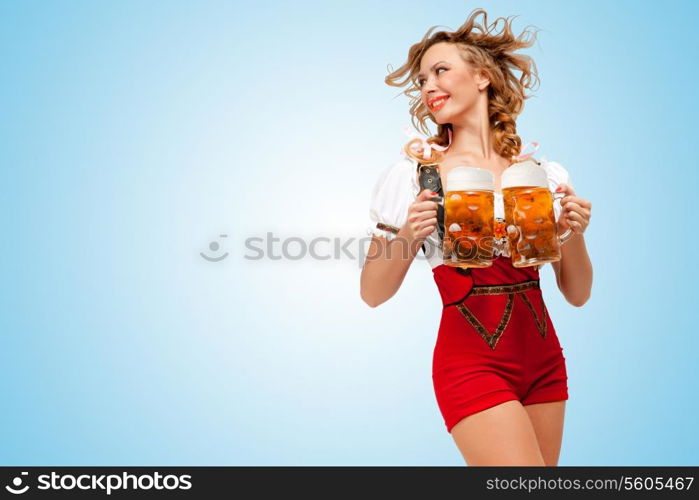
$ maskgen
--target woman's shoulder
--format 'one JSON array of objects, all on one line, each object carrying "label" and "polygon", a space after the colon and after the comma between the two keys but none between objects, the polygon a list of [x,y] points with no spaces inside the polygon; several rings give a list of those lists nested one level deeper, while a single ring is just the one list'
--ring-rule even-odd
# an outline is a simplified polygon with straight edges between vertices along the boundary
[{"label": "woman's shoulder", "polygon": [[367,232],[374,235],[391,237],[396,234],[405,222],[410,204],[416,196],[416,186],[415,177],[417,162],[406,156],[401,156],[382,169],[375,184],[371,195],[370,210],[370,224]]},{"label": "woman's shoulder", "polygon": [[413,159],[405,154],[401,154],[393,159],[388,165],[384,167],[382,174],[386,176],[399,176],[416,171],[417,167],[417,162]]},{"label": "woman's shoulder", "polygon": [[547,176],[550,186],[555,187],[563,183],[568,184],[572,187],[572,183],[571,176],[567,168],[563,166],[560,162],[548,160],[546,157],[542,157],[538,162],[542,168],[546,171]]},{"label": "woman's shoulder", "polygon": [[404,154],[397,157],[380,171],[375,186],[376,190],[384,188],[397,187],[407,187],[412,185],[416,177],[417,167],[417,161]]}]

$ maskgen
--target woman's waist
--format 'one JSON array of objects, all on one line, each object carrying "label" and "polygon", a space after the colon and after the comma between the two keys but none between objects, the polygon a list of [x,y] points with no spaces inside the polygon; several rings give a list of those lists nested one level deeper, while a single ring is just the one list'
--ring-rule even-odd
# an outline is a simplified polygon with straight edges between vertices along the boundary
[{"label": "woman's waist", "polygon": [[468,295],[503,295],[524,292],[530,290],[540,290],[539,272],[537,268],[516,268],[512,265],[510,260],[501,257],[493,261],[492,266],[485,268],[461,268],[444,265],[440,265],[433,269],[434,278],[443,301],[445,305],[460,301]]},{"label": "woman's waist", "polygon": [[436,280],[461,280],[465,277],[470,277],[474,285],[485,285],[514,284],[539,279],[539,270],[538,266],[521,267],[515,267],[510,257],[499,256],[493,260],[491,265],[487,267],[473,267],[465,268],[444,264],[438,266],[432,269]]},{"label": "woman's waist", "polygon": [[540,284],[539,279],[534,279],[515,283],[485,284],[475,284],[471,287],[471,291],[469,295],[475,296],[482,295],[505,295],[507,294],[524,292],[530,290],[540,290]]}]

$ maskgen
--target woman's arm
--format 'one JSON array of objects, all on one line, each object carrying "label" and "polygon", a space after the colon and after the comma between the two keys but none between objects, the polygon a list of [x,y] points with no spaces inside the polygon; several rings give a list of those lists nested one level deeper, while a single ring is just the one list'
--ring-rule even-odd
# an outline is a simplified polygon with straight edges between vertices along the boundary
[{"label": "woman's arm", "polygon": [[423,241],[410,240],[406,230],[406,226],[402,227],[395,238],[388,240],[384,237],[373,236],[369,248],[365,263],[361,273],[360,284],[360,293],[362,300],[371,307],[376,307],[391,298],[400,287],[409,268]]},{"label": "woman's arm", "polygon": [[360,295],[363,301],[371,307],[376,307],[389,299],[397,292],[409,268],[426,237],[435,230],[437,222],[437,203],[428,199],[437,194],[426,189],[419,194],[408,210],[406,223],[401,227],[395,238],[388,240],[384,237],[373,236],[361,274],[360,283]]},{"label": "woman's arm", "polygon": [[577,197],[571,187],[562,183],[556,192],[565,192],[566,196],[561,201],[562,211],[558,220],[558,228],[559,234],[570,228],[574,233],[570,238],[561,248],[561,261],[552,263],[559,289],[570,304],[579,307],[585,304],[590,297],[593,277],[593,268],[587,251],[583,234],[589,224],[591,216],[591,203],[587,200]]}]

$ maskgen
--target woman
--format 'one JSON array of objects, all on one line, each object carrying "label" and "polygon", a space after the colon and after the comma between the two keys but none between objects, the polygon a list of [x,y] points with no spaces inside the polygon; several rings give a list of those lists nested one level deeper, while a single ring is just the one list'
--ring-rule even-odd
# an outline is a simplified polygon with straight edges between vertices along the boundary
[{"label": "woman", "polygon": [[[447,428],[468,465],[557,465],[560,452],[567,387],[565,359],[539,288],[539,267],[514,268],[508,255],[498,255],[491,267],[464,270],[443,264],[441,250],[443,219],[433,198],[439,191],[421,188],[418,175],[427,163],[438,166],[436,184],[443,186],[451,167],[464,164],[489,170],[495,176],[495,215],[505,216],[499,180],[503,170],[523,157],[515,120],[524,107],[525,93],[537,76],[532,58],[514,53],[517,49],[532,46],[535,40],[513,35],[509,18],[499,18],[489,26],[486,12],[477,8],[457,31],[430,33],[410,48],[407,63],[386,77],[386,84],[398,87],[411,84],[403,93],[412,98],[411,112],[413,123],[427,134],[427,119],[437,124],[437,135],[424,142],[414,139],[404,147],[404,158],[384,171],[375,186],[370,210],[372,239],[361,276],[361,298],[373,308],[393,297],[420,248],[428,257],[444,306],[433,358],[433,380],[436,398]],[[562,246],[562,260],[552,263],[558,287],[569,303],[580,308],[591,294],[592,268],[583,236],[591,217],[591,202],[576,195],[567,170],[557,163],[542,159],[539,163],[546,171],[550,190],[566,193],[559,206],[554,205],[559,234],[570,228],[574,235]],[[521,71],[519,79],[512,70]]]}]

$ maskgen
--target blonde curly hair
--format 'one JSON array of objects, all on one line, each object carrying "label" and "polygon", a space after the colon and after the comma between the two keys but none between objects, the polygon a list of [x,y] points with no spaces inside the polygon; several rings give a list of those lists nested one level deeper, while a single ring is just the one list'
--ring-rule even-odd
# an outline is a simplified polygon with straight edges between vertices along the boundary
[{"label": "blonde curly hair", "polygon": [[[498,18],[489,25],[485,9],[475,9],[469,16],[466,22],[456,31],[441,31],[431,34],[439,26],[432,26],[421,40],[410,47],[407,62],[386,76],[385,83],[394,87],[410,86],[401,93],[410,98],[410,113],[413,126],[427,136],[431,133],[425,121],[429,118],[434,124],[434,119],[422,102],[417,81],[422,56],[429,47],[440,42],[455,43],[463,60],[476,70],[482,70],[491,81],[488,87],[488,112],[495,152],[512,161],[520,152],[522,142],[516,131],[516,118],[522,111],[525,100],[532,95],[525,95],[525,89],[532,89],[539,81],[535,63],[531,57],[513,53],[518,49],[530,47],[536,42],[536,32],[525,30],[516,38],[511,27],[511,18],[516,16]],[[437,135],[428,138],[428,143],[447,147],[449,143],[449,130],[452,124],[438,124]],[[420,151],[413,151],[410,147],[421,139],[412,139],[404,147],[405,153],[418,161],[424,161]],[[431,149],[431,160],[438,164],[443,157],[443,153]],[[500,21],[504,22],[502,30],[496,30]],[[479,15],[483,16],[482,25],[476,21]],[[512,70],[522,71],[518,79]]]}]

